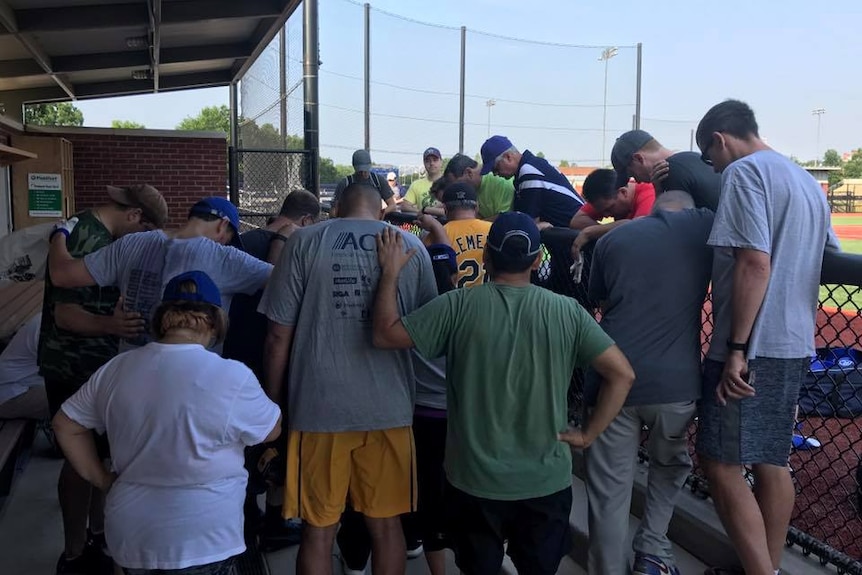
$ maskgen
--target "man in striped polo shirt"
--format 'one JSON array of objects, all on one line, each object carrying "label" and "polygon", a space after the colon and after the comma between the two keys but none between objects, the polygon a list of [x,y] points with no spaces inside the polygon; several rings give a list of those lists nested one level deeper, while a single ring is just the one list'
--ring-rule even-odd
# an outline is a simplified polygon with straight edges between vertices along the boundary
[{"label": "man in striped polo shirt", "polygon": [[515,195],[512,206],[512,210],[526,213],[533,217],[541,229],[549,226],[567,227],[573,216],[585,203],[565,176],[544,159],[536,156],[528,150],[521,152],[504,136],[495,135],[485,141],[481,148],[483,164],[481,175],[492,173],[505,178],[514,177]]}]

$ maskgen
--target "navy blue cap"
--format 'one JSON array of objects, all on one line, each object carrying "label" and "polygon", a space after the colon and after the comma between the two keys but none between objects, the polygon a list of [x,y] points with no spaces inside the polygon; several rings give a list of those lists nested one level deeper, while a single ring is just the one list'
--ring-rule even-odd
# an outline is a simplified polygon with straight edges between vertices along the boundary
[{"label": "navy blue cap", "polygon": [[[221,308],[221,300],[220,291],[211,278],[204,271],[189,271],[176,276],[169,281],[165,288],[162,300],[163,302],[180,301],[186,301],[207,303]],[[185,291],[181,291],[181,285],[187,282],[192,282],[196,287],[195,293],[190,293]]]},{"label": "navy blue cap", "polygon": [[203,199],[194,204],[190,210],[190,216],[196,214],[205,214],[217,216],[228,220],[234,232],[233,238],[230,244],[242,250],[242,242],[240,237],[239,224],[239,215],[236,206],[224,197],[211,196]]},{"label": "navy blue cap", "polygon": [[[517,259],[534,258],[541,251],[541,237],[540,232],[533,218],[523,212],[506,212],[499,215],[491,226],[486,242],[489,248],[509,259]],[[519,238],[527,241],[512,241]]]},{"label": "navy blue cap", "polygon": [[511,141],[504,136],[494,135],[486,140],[481,147],[482,166],[481,175],[485,175],[493,171],[495,160],[503,153],[513,147]]},{"label": "navy blue cap", "polygon": [[427,247],[428,252],[432,261],[432,265],[442,264],[448,266],[450,275],[458,273],[457,267],[456,254],[454,250],[451,246],[444,244],[434,244]]},{"label": "navy blue cap", "polygon": [[423,156],[423,160],[430,156],[435,156],[442,159],[442,156],[439,150],[435,147],[429,147],[424,151]]},{"label": "navy blue cap", "polygon": [[446,187],[443,192],[441,201],[446,205],[461,206],[472,204],[474,207],[478,202],[476,190],[471,184],[464,182],[454,182]]}]

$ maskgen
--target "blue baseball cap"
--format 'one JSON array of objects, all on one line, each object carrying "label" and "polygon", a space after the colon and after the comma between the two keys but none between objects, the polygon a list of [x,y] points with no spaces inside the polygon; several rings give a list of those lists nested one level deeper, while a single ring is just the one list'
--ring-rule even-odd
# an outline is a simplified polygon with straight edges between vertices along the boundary
[{"label": "blue baseball cap", "polygon": [[486,243],[490,249],[507,259],[516,260],[532,259],[538,255],[541,249],[541,237],[540,232],[533,218],[523,212],[507,212],[499,215],[493,223],[488,234]]},{"label": "blue baseball cap", "polygon": [[423,161],[430,156],[435,156],[438,158],[442,158],[442,155],[437,147],[429,147],[424,151],[423,156]]},{"label": "blue baseball cap", "polygon": [[190,210],[189,215],[202,214],[212,215],[228,220],[234,232],[233,238],[230,245],[242,249],[242,242],[240,237],[239,224],[239,215],[236,206],[224,197],[211,196],[203,199],[194,204]]},{"label": "blue baseball cap", "polygon": [[[162,299],[163,302],[178,301],[186,301],[206,303],[214,306],[221,307],[221,300],[220,291],[211,278],[204,271],[189,271],[173,277],[168,283],[165,288]],[[182,283],[193,282],[196,288],[194,294],[180,290]]]},{"label": "blue baseball cap", "polygon": [[480,174],[484,175],[493,172],[495,160],[503,153],[514,146],[509,139],[504,136],[494,135],[486,140],[481,147],[482,167]]},{"label": "blue baseball cap", "polygon": [[440,265],[444,265],[448,268],[450,275],[458,273],[457,267],[456,254],[451,246],[444,244],[434,244],[427,247],[427,250],[432,261],[432,266]]}]

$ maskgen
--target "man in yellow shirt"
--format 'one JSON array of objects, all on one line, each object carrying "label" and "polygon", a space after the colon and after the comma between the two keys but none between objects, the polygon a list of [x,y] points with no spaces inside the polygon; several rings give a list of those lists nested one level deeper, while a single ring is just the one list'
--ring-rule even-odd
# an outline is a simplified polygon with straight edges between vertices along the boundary
[{"label": "man in yellow shirt", "polygon": [[463,182],[457,182],[446,187],[442,196],[448,223],[444,226],[434,217],[424,214],[416,223],[428,232],[423,241],[426,245],[441,244],[449,245],[455,250],[458,273],[456,287],[474,287],[487,282],[487,275],[483,261],[483,253],[487,236],[492,223],[477,218],[477,195],[474,186]]},{"label": "man in yellow shirt", "polygon": [[423,161],[426,173],[426,177],[413,182],[407,191],[401,204],[401,210],[405,212],[412,212],[421,213],[423,209],[434,204],[434,199],[430,194],[430,189],[433,182],[442,176],[443,168],[442,157],[438,148],[430,147],[423,152]]}]

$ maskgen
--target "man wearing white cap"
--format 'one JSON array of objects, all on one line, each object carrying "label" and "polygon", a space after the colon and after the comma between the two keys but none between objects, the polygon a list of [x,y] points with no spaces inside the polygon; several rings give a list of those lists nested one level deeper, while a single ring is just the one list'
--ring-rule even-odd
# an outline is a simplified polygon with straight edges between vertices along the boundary
[{"label": "man wearing white cap", "polygon": [[396,203],[401,203],[403,200],[404,191],[397,181],[398,175],[394,171],[390,171],[387,175],[387,182],[389,186],[393,193],[393,197]]}]

